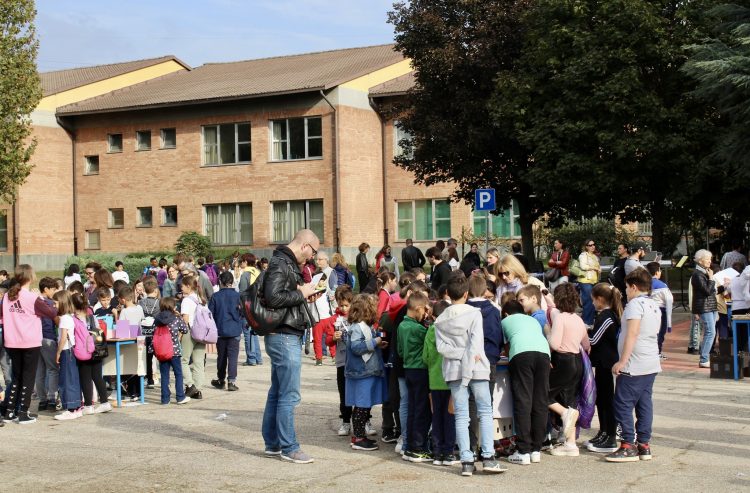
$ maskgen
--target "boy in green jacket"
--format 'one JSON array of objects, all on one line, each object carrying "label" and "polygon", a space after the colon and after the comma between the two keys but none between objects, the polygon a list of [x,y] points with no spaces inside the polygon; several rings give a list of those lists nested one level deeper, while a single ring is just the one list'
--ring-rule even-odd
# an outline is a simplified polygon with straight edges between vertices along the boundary
[{"label": "boy in green jacket", "polygon": [[[428,368],[429,378],[430,398],[432,405],[432,435],[434,444],[433,451],[433,465],[451,466],[460,463],[453,451],[456,441],[455,417],[450,411],[451,392],[443,377],[442,370],[443,357],[437,350],[434,324],[431,324],[425,336],[423,355],[423,360]],[[440,300],[433,307],[433,314],[436,318],[450,305],[446,300]]]},{"label": "boy in green jacket", "polygon": [[399,354],[403,360],[408,397],[407,437],[408,441],[407,452],[402,456],[404,460],[415,462],[428,462],[432,460],[427,440],[431,419],[431,413],[429,403],[429,377],[426,365],[423,360],[423,354],[424,342],[427,331],[422,322],[430,311],[428,297],[422,293],[412,293],[407,303],[407,314],[399,325],[397,333],[398,344],[397,348]]}]

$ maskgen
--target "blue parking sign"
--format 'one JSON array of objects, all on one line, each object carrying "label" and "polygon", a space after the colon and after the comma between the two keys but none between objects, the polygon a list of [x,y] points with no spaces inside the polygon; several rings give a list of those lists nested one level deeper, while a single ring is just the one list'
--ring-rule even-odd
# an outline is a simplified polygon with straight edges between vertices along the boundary
[{"label": "blue parking sign", "polygon": [[495,188],[490,188],[486,189],[475,189],[475,198],[474,211],[492,211],[496,209],[495,192]]}]

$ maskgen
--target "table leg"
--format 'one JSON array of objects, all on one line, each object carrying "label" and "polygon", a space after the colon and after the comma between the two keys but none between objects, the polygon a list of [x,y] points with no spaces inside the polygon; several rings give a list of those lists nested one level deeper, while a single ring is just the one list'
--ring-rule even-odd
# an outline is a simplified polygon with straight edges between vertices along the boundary
[{"label": "table leg", "polygon": [[121,379],[120,350],[120,341],[116,342],[115,341],[116,361],[116,387],[117,407],[120,408],[122,399],[121,398]]},{"label": "table leg", "polygon": [[733,363],[734,379],[736,382],[739,378],[738,365],[738,352],[737,329],[737,321],[733,320],[732,323],[733,347],[732,351],[733,357]]},{"label": "table leg", "polygon": [[144,377],[140,375],[140,402],[141,404],[145,404],[145,400],[144,383]]}]

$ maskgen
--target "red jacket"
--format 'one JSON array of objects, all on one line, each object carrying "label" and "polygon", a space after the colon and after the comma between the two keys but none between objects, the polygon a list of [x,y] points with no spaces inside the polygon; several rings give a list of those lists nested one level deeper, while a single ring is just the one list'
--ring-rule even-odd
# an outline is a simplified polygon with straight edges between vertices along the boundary
[{"label": "red jacket", "polygon": [[569,267],[570,255],[568,251],[564,250],[561,252],[554,252],[548,262],[548,266],[551,268],[556,268],[561,270],[561,276],[569,276],[569,272],[568,267]]},{"label": "red jacket", "polygon": [[391,298],[389,293],[385,289],[381,289],[378,294],[378,300],[379,298],[377,309],[377,316],[376,320],[380,321],[383,313],[388,310],[391,302]]},{"label": "red jacket", "polygon": [[336,345],[337,341],[333,340],[333,335],[335,331],[335,324],[339,317],[346,316],[337,308],[334,315],[330,317],[326,318],[322,320],[316,324],[315,331],[319,330],[326,335],[325,341],[327,346],[331,347]]}]

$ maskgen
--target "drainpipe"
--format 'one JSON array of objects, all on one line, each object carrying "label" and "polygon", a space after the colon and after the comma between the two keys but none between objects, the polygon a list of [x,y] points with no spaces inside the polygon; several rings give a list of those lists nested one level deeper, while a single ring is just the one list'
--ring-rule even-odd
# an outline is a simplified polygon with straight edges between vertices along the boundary
[{"label": "drainpipe", "polygon": [[382,174],[383,202],[383,223],[384,245],[389,245],[389,234],[387,218],[387,172],[386,149],[386,140],[385,136],[386,126],[386,121],[380,110],[380,108],[374,100],[373,97],[369,97],[369,103],[375,112],[379,119],[381,124],[381,139],[382,147],[381,151],[382,161]]},{"label": "drainpipe", "polygon": [[334,244],[336,252],[340,252],[340,193],[339,189],[340,179],[338,161],[339,152],[338,123],[338,112],[336,108],[327,97],[322,89],[319,91],[321,96],[331,108],[334,114],[334,124],[333,137],[335,142],[332,162],[334,179],[333,182],[333,187],[335,207],[335,213],[334,225],[335,229]]},{"label": "drainpipe", "polygon": [[77,191],[76,168],[76,134],[73,127],[64,122],[59,116],[56,116],[57,124],[64,129],[71,139],[72,161],[72,195],[73,217],[73,254],[77,257],[79,252],[78,247],[77,224]]},{"label": "drainpipe", "polygon": [[18,266],[19,262],[19,257],[18,251],[19,247],[18,236],[19,227],[18,229],[17,210],[17,205],[19,192],[20,187],[17,187],[16,196],[13,202],[12,207],[13,236],[13,252],[12,259],[14,268]]}]

